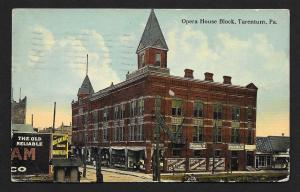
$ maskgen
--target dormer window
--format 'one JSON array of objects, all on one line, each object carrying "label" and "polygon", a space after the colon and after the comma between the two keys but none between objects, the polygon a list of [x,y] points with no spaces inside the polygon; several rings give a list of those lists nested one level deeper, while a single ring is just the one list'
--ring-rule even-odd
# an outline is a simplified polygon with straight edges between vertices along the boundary
[{"label": "dormer window", "polygon": [[161,54],[160,53],[156,53],[155,58],[155,66],[160,66],[161,62]]}]

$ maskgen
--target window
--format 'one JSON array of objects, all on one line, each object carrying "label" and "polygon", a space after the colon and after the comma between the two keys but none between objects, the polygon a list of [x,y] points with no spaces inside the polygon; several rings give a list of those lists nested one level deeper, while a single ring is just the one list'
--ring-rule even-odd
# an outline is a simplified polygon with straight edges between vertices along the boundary
[{"label": "window", "polygon": [[144,111],[144,100],[143,99],[139,99],[138,102],[138,115],[143,115]]},{"label": "window", "polygon": [[253,134],[252,130],[248,130],[247,133],[247,144],[250,145],[254,144],[253,139]]},{"label": "window", "polygon": [[156,53],[155,58],[155,66],[160,66],[161,60],[161,54],[160,53]]},{"label": "window", "polygon": [[177,157],[181,156],[181,150],[179,149],[173,149],[172,151],[172,155],[173,157]]},{"label": "window", "polygon": [[119,106],[115,106],[114,109],[114,118],[115,120],[119,119]]},{"label": "window", "polygon": [[270,156],[258,156],[258,166],[262,167],[266,167],[271,165],[271,160]]},{"label": "window", "polygon": [[205,152],[202,150],[194,150],[193,153],[194,153],[194,157],[203,157],[206,155],[202,154]]},{"label": "window", "polygon": [[182,114],[182,100],[172,100],[172,116],[181,116]]},{"label": "window", "polygon": [[240,108],[238,107],[233,107],[232,110],[232,120],[235,121],[239,121],[240,119]]},{"label": "window", "polygon": [[104,142],[108,140],[108,132],[107,127],[104,127],[103,130],[103,140]]},{"label": "window", "polygon": [[199,101],[195,101],[193,107],[193,113],[194,117],[203,117],[203,104]]},{"label": "window", "polygon": [[248,107],[247,110],[247,114],[246,112],[247,116],[247,121],[250,122],[253,120],[253,116],[252,109],[253,111],[252,107]]},{"label": "window", "polygon": [[213,130],[213,142],[222,142],[222,131],[221,127],[214,125]]},{"label": "window", "polygon": [[98,121],[98,115],[97,111],[94,111],[93,113],[92,111],[93,123],[97,123]]},{"label": "window", "polygon": [[133,117],[137,115],[137,100],[133,100],[135,101],[131,101],[130,104],[130,116]]},{"label": "window", "polygon": [[215,156],[216,158],[220,158],[221,156],[221,151],[222,150],[219,149],[215,150]]},{"label": "window", "polygon": [[93,133],[93,141],[96,142],[98,137],[98,130],[94,130]]},{"label": "window", "polygon": [[108,121],[108,109],[104,109],[103,114],[103,121],[106,122]]},{"label": "window", "polygon": [[145,54],[143,53],[141,54],[140,55],[140,59],[141,67],[144,67],[145,65]]},{"label": "window", "polygon": [[123,119],[125,115],[125,104],[121,104],[120,117],[120,119]]},{"label": "window", "polygon": [[202,142],[203,140],[203,127],[198,126],[194,126],[193,129],[193,142]]},{"label": "window", "polygon": [[238,139],[239,135],[238,130],[237,128],[232,128],[231,131],[231,143],[238,143]]},{"label": "window", "polygon": [[213,107],[213,118],[219,120],[217,119],[222,119],[222,108],[221,104],[214,104]]},{"label": "window", "polygon": [[177,132],[178,132],[177,136],[179,137],[177,138],[182,138],[182,133],[183,135],[182,130],[183,129],[179,130],[180,126],[181,125],[172,125],[171,131],[172,131],[174,137],[175,137]]},{"label": "window", "polygon": [[136,125],[135,140],[138,141],[142,141],[144,137],[143,134],[144,136],[143,129],[143,125]]}]

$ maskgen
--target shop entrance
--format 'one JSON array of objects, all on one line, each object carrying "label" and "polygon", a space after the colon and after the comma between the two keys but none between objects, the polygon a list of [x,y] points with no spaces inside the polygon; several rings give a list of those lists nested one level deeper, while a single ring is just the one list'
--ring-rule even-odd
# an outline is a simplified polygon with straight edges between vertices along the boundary
[{"label": "shop entrance", "polygon": [[254,153],[252,152],[247,152],[247,166],[250,166],[254,167]]},{"label": "shop entrance", "polygon": [[233,171],[237,171],[238,169],[238,152],[236,151],[232,151],[231,154],[232,154],[231,157],[231,170]]}]

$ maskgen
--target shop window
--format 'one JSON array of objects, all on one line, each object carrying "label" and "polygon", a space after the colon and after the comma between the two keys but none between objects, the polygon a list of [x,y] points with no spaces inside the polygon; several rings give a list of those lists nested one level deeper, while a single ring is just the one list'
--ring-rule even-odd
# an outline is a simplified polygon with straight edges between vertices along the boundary
[{"label": "shop window", "polygon": [[193,105],[193,113],[194,117],[199,118],[199,117],[203,117],[203,103],[199,102],[201,101],[196,100]]},{"label": "shop window", "polygon": [[181,155],[181,149],[173,149],[172,152],[172,156],[175,157],[180,157]]},{"label": "shop window", "polygon": [[238,107],[233,107],[232,110],[232,120],[235,121],[239,121],[240,119],[240,108]]},{"label": "shop window", "polygon": [[216,158],[220,158],[221,156],[221,150],[220,149],[216,149],[215,152],[215,156]]},{"label": "shop window", "polygon": [[203,127],[199,126],[194,126],[193,129],[193,142],[203,142]]},{"label": "shop window", "polygon": [[182,114],[182,100],[179,100],[175,99],[173,100],[172,101],[172,116],[181,116]]},{"label": "shop window", "polygon": [[238,158],[238,151],[231,151],[231,157],[236,158]]},{"label": "shop window", "polygon": [[205,155],[204,156],[204,151],[202,150],[195,150],[193,151],[194,157],[204,157]]},{"label": "shop window", "polygon": [[260,155],[262,156],[258,156],[258,166],[261,167],[266,167],[271,165],[271,160],[270,156],[268,156]]},{"label": "shop window", "polygon": [[214,104],[213,107],[213,118],[217,120],[220,119],[222,119],[222,108],[221,104]]}]

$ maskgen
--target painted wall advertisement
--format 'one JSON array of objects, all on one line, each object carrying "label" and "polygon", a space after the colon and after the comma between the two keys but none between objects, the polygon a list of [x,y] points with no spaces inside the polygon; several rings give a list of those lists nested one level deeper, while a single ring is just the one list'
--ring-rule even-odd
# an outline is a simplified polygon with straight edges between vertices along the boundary
[{"label": "painted wall advertisement", "polygon": [[68,158],[68,135],[66,134],[53,134],[52,137],[52,158]]},{"label": "painted wall advertisement", "polygon": [[11,142],[11,174],[16,175],[26,175],[45,174],[49,174],[50,147],[50,140],[51,134],[29,133],[14,133]]}]

